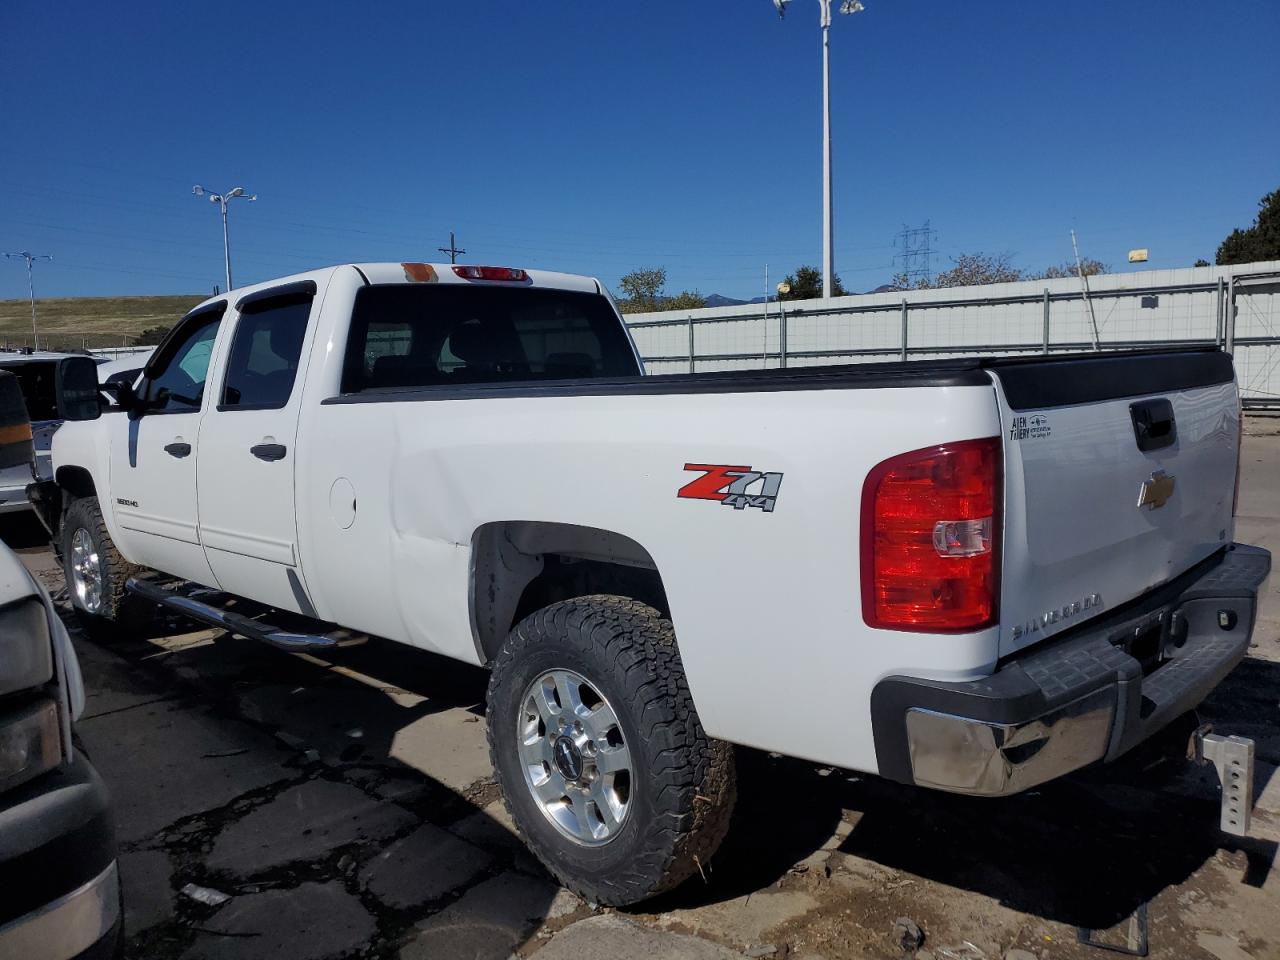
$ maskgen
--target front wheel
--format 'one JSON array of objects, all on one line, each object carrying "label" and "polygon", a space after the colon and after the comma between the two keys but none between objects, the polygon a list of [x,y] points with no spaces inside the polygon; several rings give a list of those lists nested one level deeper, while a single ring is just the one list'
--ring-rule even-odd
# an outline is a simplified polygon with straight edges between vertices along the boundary
[{"label": "front wheel", "polygon": [[592,596],[557,603],[536,612],[515,627],[495,662],[488,692],[488,732],[491,757],[509,812],[528,847],[563,885],[591,901],[615,906],[635,903],[671,889],[705,866],[726,834],[736,792],[732,747],[705,735],[688,691],[671,623],[651,607],[620,596]]},{"label": "front wheel", "polygon": [[109,640],[134,631],[144,622],[147,609],[125,591],[125,581],[139,568],[125,560],[116,548],[106,528],[97,498],[87,497],[73,500],[65,512],[61,530],[64,573],[69,597],[83,628],[96,639]]}]

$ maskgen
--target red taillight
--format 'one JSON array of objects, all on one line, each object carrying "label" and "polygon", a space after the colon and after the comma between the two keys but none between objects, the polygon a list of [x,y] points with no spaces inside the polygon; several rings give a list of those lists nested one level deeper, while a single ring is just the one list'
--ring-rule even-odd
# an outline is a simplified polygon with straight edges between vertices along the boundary
[{"label": "red taillight", "polygon": [[529,281],[529,276],[525,270],[516,268],[488,266],[467,266],[455,265],[451,268],[457,276],[464,279],[475,279],[495,281]]},{"label": "red taillight", "polygon": [[998,555],[1002,478],[1000,438],[995,437],[947,444],[903,454],[880,463],[869,474],[864,484],[861,515],[861,566],[863,619],[871,627],[919,632],[958,632],[980,629],[996,622],[999,573]]}]

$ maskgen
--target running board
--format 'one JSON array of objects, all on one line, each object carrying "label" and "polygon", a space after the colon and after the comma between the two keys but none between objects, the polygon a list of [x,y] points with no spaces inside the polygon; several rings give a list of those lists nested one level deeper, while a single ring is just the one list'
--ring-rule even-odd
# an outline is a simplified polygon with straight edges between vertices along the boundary
[{"label": "running board", "polygon": [[333,649],[340,645],[335,638],[323,635],[297,633],[281,630],[270,625],[230,611],[223,610],[151,582],[137,578],[128,578],[125,589],[130,593],[194,620],[224,629],[229,632],[264,642],[283,650],[293,652]]}]

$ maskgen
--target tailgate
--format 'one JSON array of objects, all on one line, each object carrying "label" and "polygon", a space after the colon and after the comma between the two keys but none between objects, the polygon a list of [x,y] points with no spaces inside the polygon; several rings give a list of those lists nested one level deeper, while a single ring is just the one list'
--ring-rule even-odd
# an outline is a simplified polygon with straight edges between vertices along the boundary
[{"label": "tailgate", "polygon": [[987,365],[997,384],[1005,451],[1005,528],[1002,566],[1000,655],[1004,656],[1120,605],[1183,572],[1229,543],[1233,534],[1233,501],[1240,426],[1238,396],[1230,357],[1218,350],[1092,355],[1056,359],[991,361]]}]

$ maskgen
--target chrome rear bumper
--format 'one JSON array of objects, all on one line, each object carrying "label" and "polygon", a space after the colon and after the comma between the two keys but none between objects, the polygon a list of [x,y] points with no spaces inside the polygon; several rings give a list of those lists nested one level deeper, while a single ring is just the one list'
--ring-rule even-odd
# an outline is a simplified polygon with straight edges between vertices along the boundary
[{"label": "chrome rear bumper", "polygon": [[1270,553],[1260,548],[1235,544],[1196,568],[1131,603],[1010,659],[989,677],[960,684],[897,676],[883,679],[872,693],[872,717],[879,770],[888,779],[960,793],[990,796],[1011,795],[1100,760],[1112,761],[1197,705],[1244,657],[1254,625],[1258,594],[1270,571]]},{"label": "chrome rear bumper", "polygon": [[968,794],[995,795],[1015,793],[1101,759],[1105,755],[1108,734],[1114,717],[1115,698],[1112,691],[1103,689],[1088,694],[1052,714],[1023,724],[994,724],[917,708],[909,709],[906,720],[914,782],[919,785]]}]

